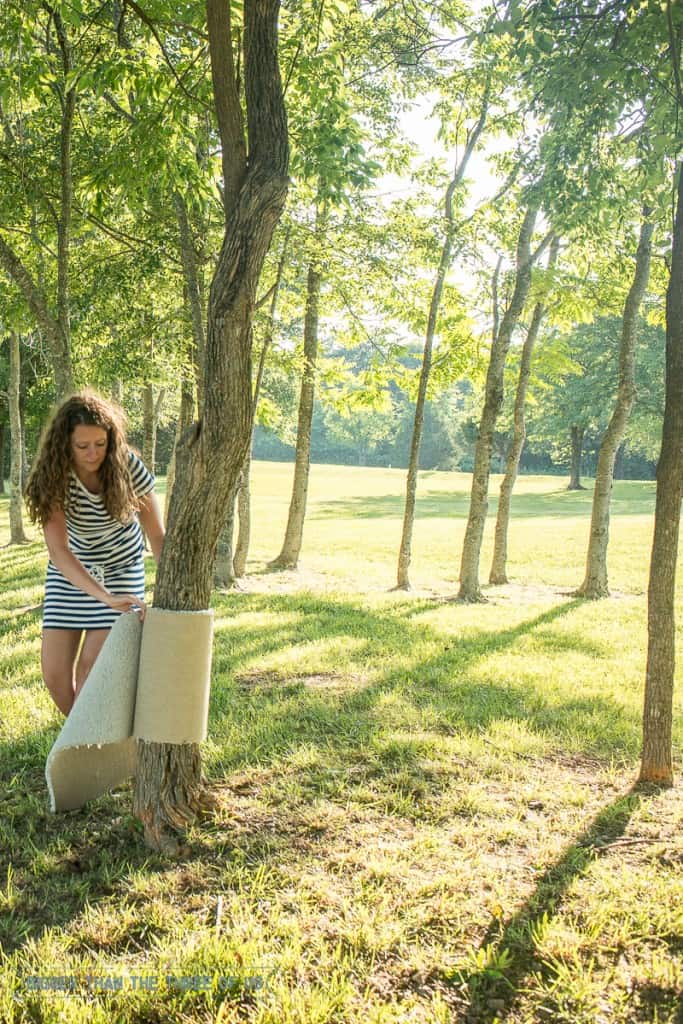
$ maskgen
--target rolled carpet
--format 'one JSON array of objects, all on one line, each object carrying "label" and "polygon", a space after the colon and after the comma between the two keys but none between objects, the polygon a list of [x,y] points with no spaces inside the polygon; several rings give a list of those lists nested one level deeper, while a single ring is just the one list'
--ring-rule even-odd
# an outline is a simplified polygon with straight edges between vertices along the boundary
[{"label": "rolled carpet", "polygon": [[137,739],[176,744],[200,742],[206,737],[210,684],[213,614],[211,610],[180,612],[150,608],[142,624],[135,612],[121,615],[110,632],[89,675],[48,756],[46,766],[46,777],[52,811],[75,809],[135,775]]}]

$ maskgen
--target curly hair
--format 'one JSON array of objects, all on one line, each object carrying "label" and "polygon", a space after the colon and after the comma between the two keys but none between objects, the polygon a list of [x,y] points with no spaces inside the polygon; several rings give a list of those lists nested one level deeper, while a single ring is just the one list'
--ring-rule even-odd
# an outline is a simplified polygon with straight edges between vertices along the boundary
[{"label": "curly hair", "polygon": [[128,522],[139,507],[129,469],[129,447],[126,440],[126,419],[123,410],[88,388],[67,398],[54,412],[44,429],[25,490],[27,506],[32,520],[44,526],[56,506],[68,513],[70,475],[72,468],[71,437],[77,425],[96,426],[106,430],[108,442],[105,458],[99,470],[104,506],[112,517],[121,522]]}]

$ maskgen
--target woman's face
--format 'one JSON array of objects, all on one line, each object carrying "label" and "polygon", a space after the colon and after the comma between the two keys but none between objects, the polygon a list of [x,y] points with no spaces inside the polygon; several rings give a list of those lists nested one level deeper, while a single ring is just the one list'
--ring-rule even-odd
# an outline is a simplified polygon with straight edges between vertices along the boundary
[{"label": "woman's face", "polygon": [[76,471],[81,470],[87,473],[93,473],[98,471],[106,457],[108,438],[107,432],[103,427],[83,425],[79,424],[74,429],[71,435],[71,453],[73,465]]}]

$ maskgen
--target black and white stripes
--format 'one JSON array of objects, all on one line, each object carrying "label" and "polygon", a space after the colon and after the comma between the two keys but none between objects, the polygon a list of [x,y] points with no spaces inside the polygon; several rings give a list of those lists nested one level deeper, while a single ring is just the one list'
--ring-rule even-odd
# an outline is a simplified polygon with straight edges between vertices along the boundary
[{"label": "black and white stripes", "polygon": [[[142,534],[137,517],[125,525],[111,517],[104,506],[102,496],[90,492],[73,472],[70,484],[69,507],[67,513],[67,534],[70,549],[88,571],[111,593],[132,593],[144,599],[144,575]],[[120,614],[81,591],[67,580],[50,561],[47,570],[43,623],[43,628],[80,629],[109,628]],[[154,479],[137,455],[130,451],[130,470],[136,496],[141,497],[154,489]]]}]

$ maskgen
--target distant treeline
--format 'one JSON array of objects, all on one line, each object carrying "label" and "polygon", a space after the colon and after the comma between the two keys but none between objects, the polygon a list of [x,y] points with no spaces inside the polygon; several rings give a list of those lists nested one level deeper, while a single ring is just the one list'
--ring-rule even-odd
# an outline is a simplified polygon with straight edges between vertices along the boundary
[{"label": "distant treeline", "polygon": [[[341,438],[327,424],[325,411],[318,406],[314,417],[312,437],[312,461],[319,463],[364,466],[406,468],[409,452],[412,406],[407,407],[404,415],[396,421],[393,435],[373,444],[367,437]],[[420,468],[426,470],[453,470],[467,472],[472,471],[477,424],[470,417],[459,424],[445,424],[438,412],[438,403],[428,403],[425,412],[425,430],[420,457]],[[570,449],[568,436],[565,458],[553,457],[541,441],[536,444],[530,439],[521,456],[520,473],[565,475],[569,472]],[[295,446],[285,442],[272,430],[257,424],[254,436],[254,458],[269,461],[294,462]],[[655,479],[656,462],[623,446],[616,461],[615,474],[616,479]],[[601,437],[597,433],[584,437],[582,470],[585,475],[594,476]],[[494,472],[503,472],[509,435],[500,433],[493,465]]]}]

